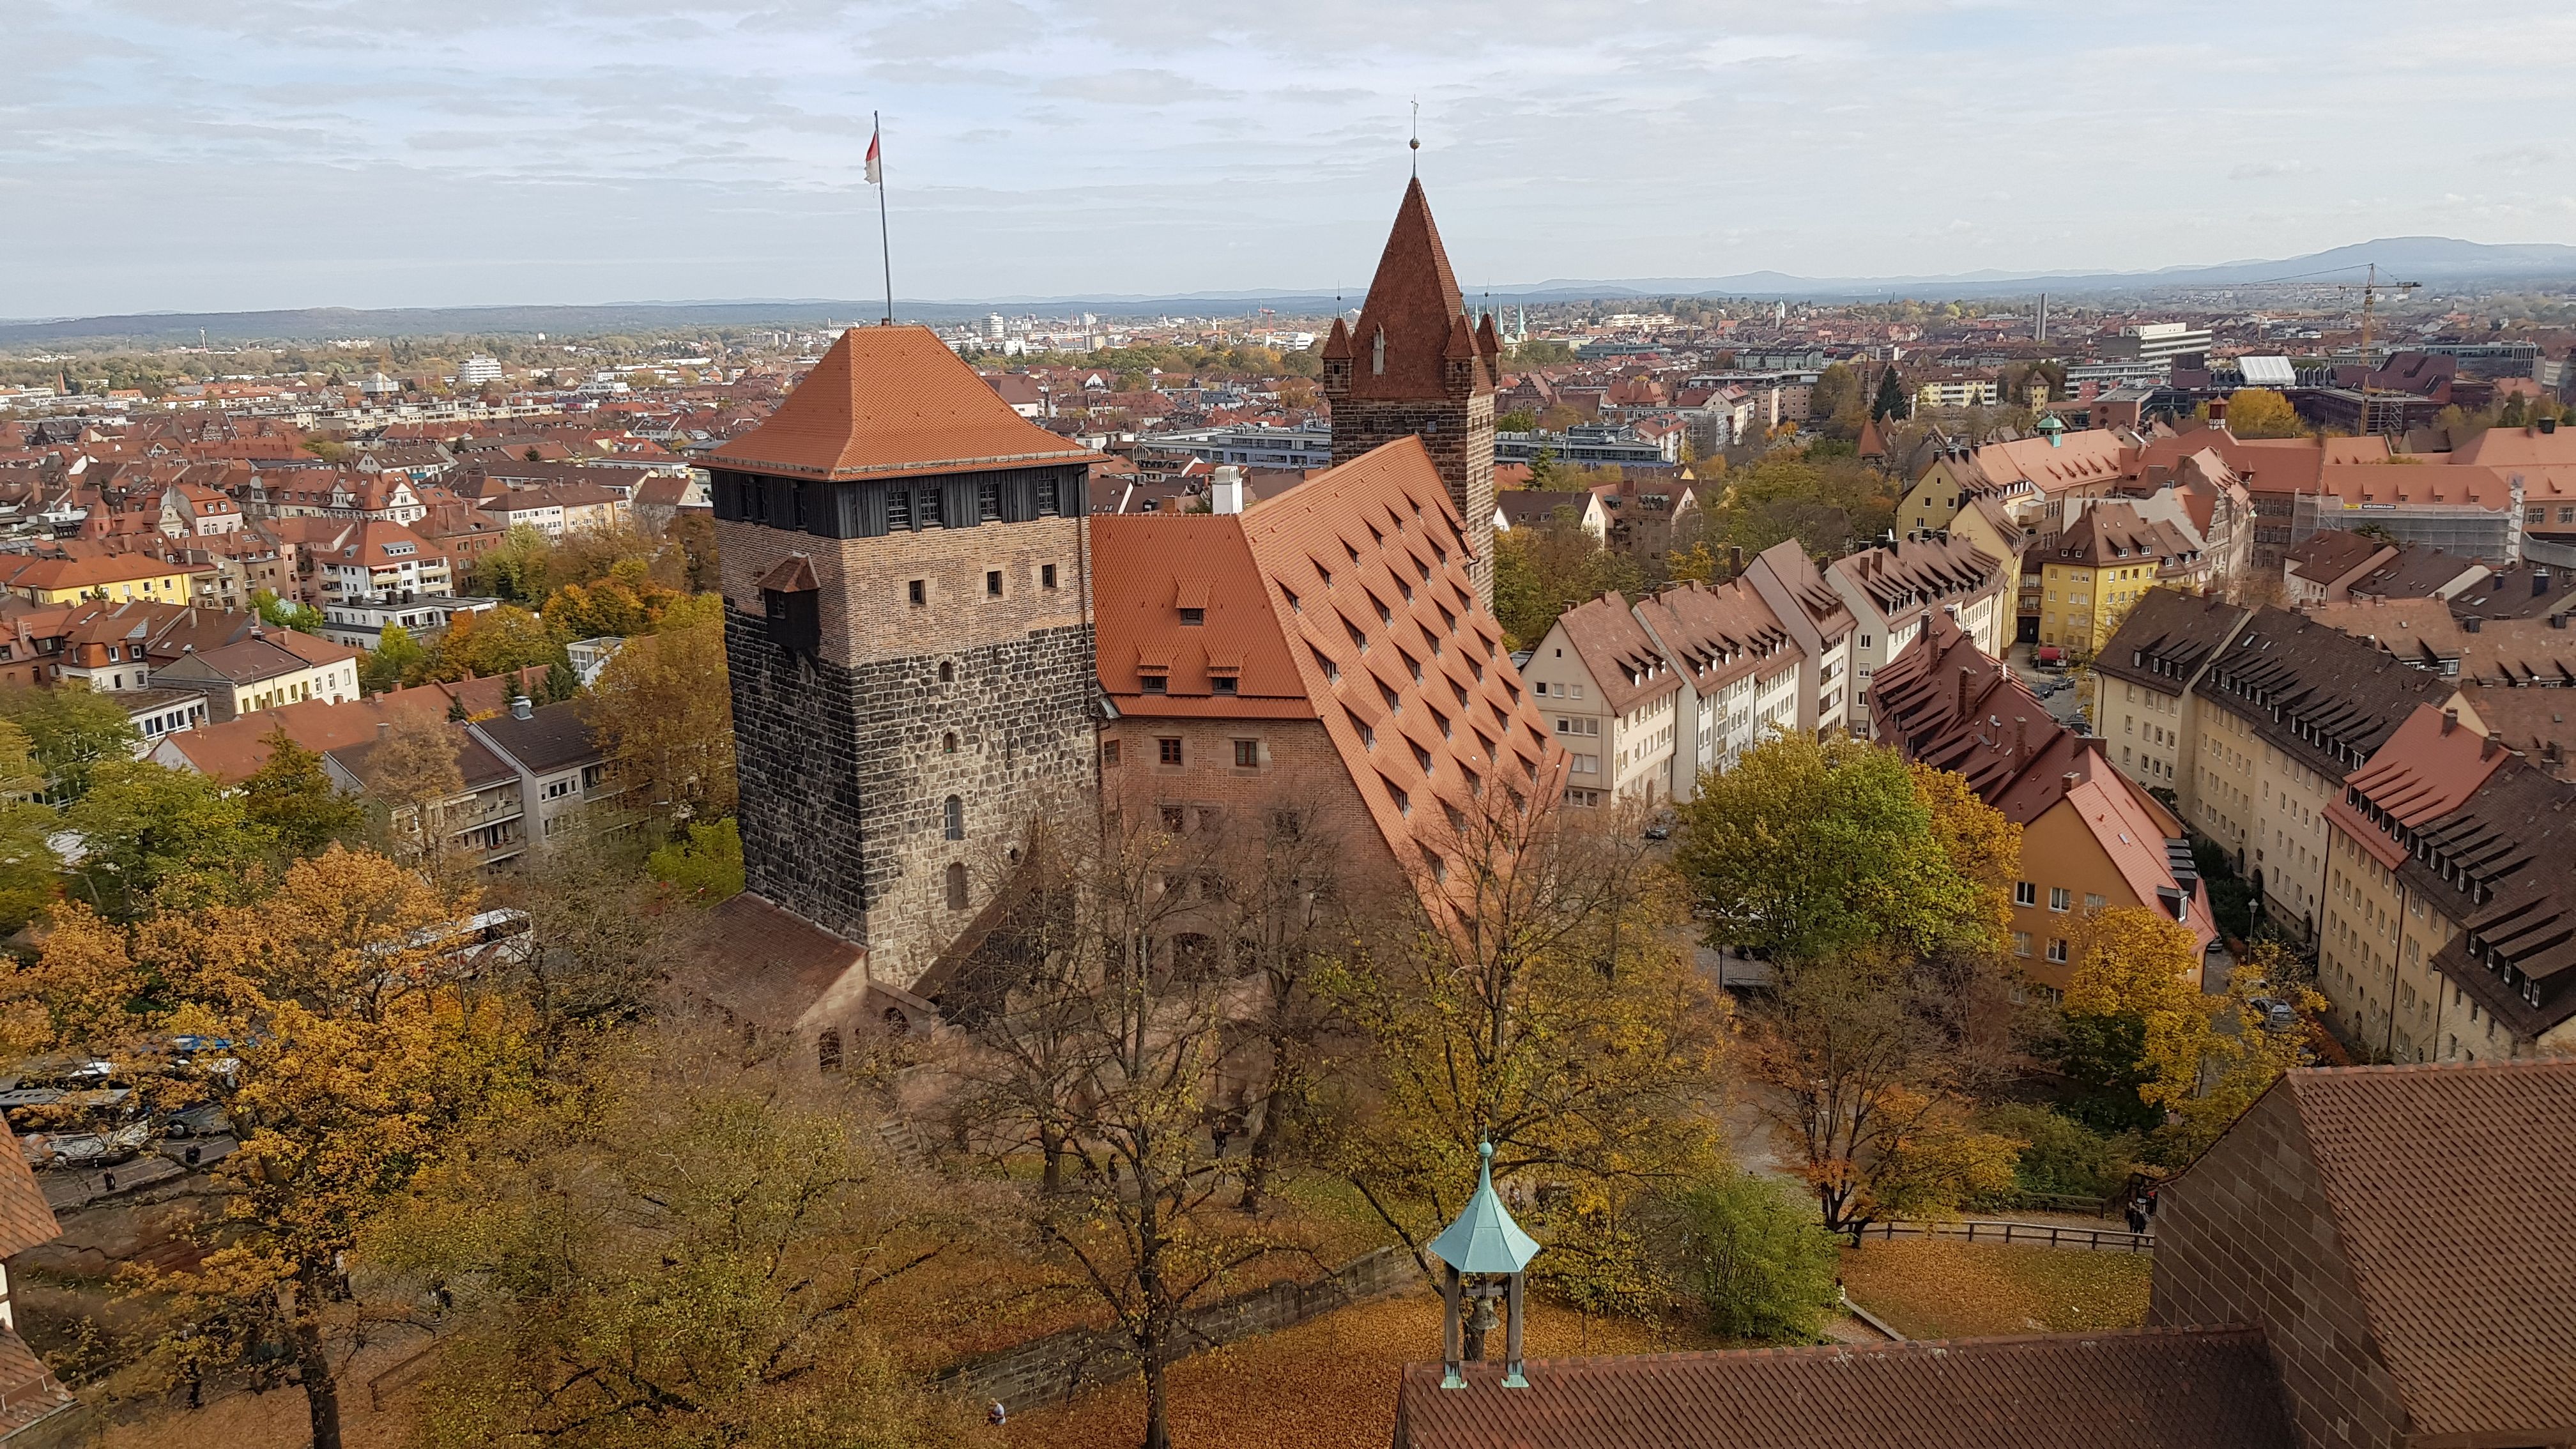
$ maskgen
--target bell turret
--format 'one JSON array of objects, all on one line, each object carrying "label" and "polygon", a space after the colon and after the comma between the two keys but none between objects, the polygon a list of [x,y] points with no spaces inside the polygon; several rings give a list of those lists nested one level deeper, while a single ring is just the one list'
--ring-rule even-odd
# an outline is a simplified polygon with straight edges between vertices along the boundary
[{"label": "bell turret", "polygon": [[1496,1324],[1494,1299],[1505,1298],[1503,1321],[1506,1331],[1504,1388],[1527,1388],[1523,1367],[1524,1270],[1541,1246],[1517,1225],[1495,1191],[1492,1180],[1493,1145],[1480,1142],[1480,1177],[1478,1186],[1457,1219],[1432,1240],[1427,1249],[1444,1263],[1444,1388],[1465,1388],[1464,1363],[1484,1359],[1485,1337]]}]

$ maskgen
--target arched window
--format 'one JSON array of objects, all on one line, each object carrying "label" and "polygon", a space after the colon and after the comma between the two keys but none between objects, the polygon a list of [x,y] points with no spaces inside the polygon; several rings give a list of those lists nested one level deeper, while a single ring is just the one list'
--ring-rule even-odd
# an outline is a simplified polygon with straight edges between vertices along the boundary
[{"label": "arched window", "polygon": [[952,794],[944,801],[944,833],[947,840],[956,841],[964,839],[964,822],[962,798]]},{"label": "arched window", "polygon": [[955,676],[955,667],[952,661],[943,660],[938,667],[938,682],[945,684],[954,682]]},{"label": "arched window", "polygon": [[967,905],[967,873],[962,863],[951,863],[946,868],[946,896],[947,908],[951,910],[964,910]]},{"label": "arched window", "polygon": [[954,754],[958,752],[959,744],[958,737],[953,731],[943,734],[942,741],[942,751],[946,754]]},{"label": "arched window", "polygon": [[841,1036],[837,1028],[826,1028],[820,1034],[818,1044],[818,1060],[820,1069],[826,1072],[838,1071],[842,1064],[842,1045]]}]

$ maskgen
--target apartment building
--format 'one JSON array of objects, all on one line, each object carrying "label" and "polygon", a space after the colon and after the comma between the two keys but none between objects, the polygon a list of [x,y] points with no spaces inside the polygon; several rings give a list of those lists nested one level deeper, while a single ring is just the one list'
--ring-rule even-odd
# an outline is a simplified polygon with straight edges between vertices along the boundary
[{"label": "apartment building", "polygon": [[1739,580],[1720,585],[1686,584],[1638,602],[1635,614],[1683,682],[1676,706],[1678,729],[1668,790],[1675,801],[1693,798],[1701,775],[1730,768],[1743,752],[1773,735],[1796,728],[1803,657],[1780,622],[1755,591]]},{"label": "apartment building", "polygon": [[1863,550],[1828,564],[1822,572],[1853,616],[1853,682],[1848,724],[1855,734],[1870,734],[1868,699],[1872,675],[1912,643],[1930,612],[1948,613],[1982,652],[2000,658],[2013,639],[2018,568],[1961,536],[1932,533]]},{"label": "apartment building", "polygon": [[2198,591],[2209,582],[2209,563],[2198,538],[2174,522],[2142,520],[2135,507],[2124,501],[2091,502],[2054,544],[2043,544],[2023,561],[2026,572],[2036,566],[2042,589],[2039,643],[2089,655],[2110,637],[2120,619],[2151,589],[2165,587]]},{"label": "apartment building", "polygon": [[1597,806],[1628,800],[1657,801],[1671,797],[1677,739],[1681,735],[1684,680],[1624,598],[1612,592],[1569,610],[1556,621],[1532,655],[1526,677],[1569,759],[1566,800],[1572,805]]},{"label": "apartment building", "polygon": [[1850,721],[1852,642],[1856,632],[1852,612],[1835,588],[1828,582],[1794,537],[1762,552],[1749,562],[1742,576],[1786,629],[1807,664],[1802,673],[1796,728],[1814,735],[1848,727]]},{"label": "apartment building", "polygon": [[2014,523],[2026,530],[2037,547],[2052,545],[2066,526],[2069,500],[2103,498],[2114,492],[2128,473],[2128,449],[2120,435],[2103,428],[2066,432],[2045,418],[2041,436],[1993,443],[1936,459],[1899,502],[1895,521],[1900,530],[1916,532],[1945,528],[1973,496],[1997,497]]},{"label": "apartment building", "polygon": [[2121,770],[2177,809],[2187,819],[2199,819],[2196,801],[2197,682],[2253,613],[2219,598],[2157,588],[2140,600],[2107,648],[2095,655],[2091,716]]},{"label": "apartment building", "polygon": [[252,629],[246,638],[205,651],[190,650],[154,669],[153,682],[161,687],[193,690],[206,696],[210,721],[218,723],[287,704],[314,701],[343,702],[359,698],[358,650],[291,630]]}]

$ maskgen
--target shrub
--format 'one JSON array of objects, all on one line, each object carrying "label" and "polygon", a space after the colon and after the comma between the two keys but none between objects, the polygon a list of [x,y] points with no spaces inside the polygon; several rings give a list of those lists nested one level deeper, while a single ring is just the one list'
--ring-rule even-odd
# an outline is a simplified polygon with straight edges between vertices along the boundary
[{"label": "shrub", "polygon": [[2021,1192],[2103,1197],[2126,1185],[2140,1141],[2135,1131],[2104,1133],[2063,1113],[2037,1104],[2016,1103],[1997,1107],[1985,1115],[1990,1130],[2027,1142],[2016,1159],[2015,1176]]},{"label": "shrub", "polygon": [[1813,1342],[1838,1303],[1839,1242],[1818,1223],[1813,1204],[1790,1183],[1740,1173],[1697,1187],[1680,1201],[1687,1236],[1686,1281],[1708,1316],[1711,1331],[1734,1339]]}]

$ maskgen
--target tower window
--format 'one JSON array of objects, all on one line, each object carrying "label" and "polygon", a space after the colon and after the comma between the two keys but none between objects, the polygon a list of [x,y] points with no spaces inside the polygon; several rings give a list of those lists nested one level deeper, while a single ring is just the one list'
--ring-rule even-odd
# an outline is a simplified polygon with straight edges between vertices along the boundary
[{"label": "tower window", "polygon": [[941,526],[945,524],[944,494],[941,488],[935,485],[920,491],[918,512],[920,527]]},{"label": "tower window", "polygon": [[1252,739],[1238,739],[1233,742],[1234,763],[1237,768],[1257,768],[1259,764],[1259,741]]},{"label": "tower window", "polygon": [[1179,737],[1165,737],[1157,739],[1158,751],[1158,762],[1163,765],[1172,766],[1179,766],[1184,763],[1183,742]]},{"label": "tower window", "polygon": [[1058,587],[1058,566],[1053,563],[1041,565],[1041,588],[1052,591]]},{"label": "tower window", "polygon": [[927,607],[927,579],[914,579],[907,582],[907,595],[909,606],[916,608]]},{"label": "tower window", "polygon": [[1121,742],[1113,739],[1102,742],[1101,751],[1102,764],[1106,767],[1116,768],[1121,762]]},{"label": "tower window", "polygon": [[942,741],[942,753],[947,754],[954,754],[958,752],[959,746],[958,736],[953,732],[943,734]]},{"label": "tower window", "polygon": [[944,800],[943,809],[944,837],[950,841],[964,840],[964,820],[962,798],[956,795],[950,795]]},{"label": "tower window", "polygon": [[1202,626],[1205,621],[1205,609],[1184,607],[1179,610],[1180,623],[1185,626]]},{"label": "tower window", "polygon": [[951,862],[945,869],[946,903],[948,909],[953,911],[966,909],[968,902],[966,870],[962,863]]},{"label": "tower window", "polygon": [[953,662],[944,660],[938,665],[937,672],[938,683],[946,684],[953,683],[955,679],[955,667]]},{"label": "tower window", "polygon": [[997,598],[1001,597],[1003,592],[1003,575],[999,570],[986,572],[985,579],[986,593],[988,597]]},{"label": "tower window", "polygon": [[1036,485],[1036,512],[1039,517],[1060,517],[1061,510],[1058,490],[1062,485],[1060,480],[1050,479]]},{"label": "tower window", "polygon": [[997,522],[1001,520],[1001,489],[998,482],[983,482],[978,485],[978,508],[980,521]]},{"label": "tower window", "polygon": [[914,509],[912,492],[909,488],[898,486],[886,490],[887,518],[889,531],[900,530],[910,530],[914,528]]}]

